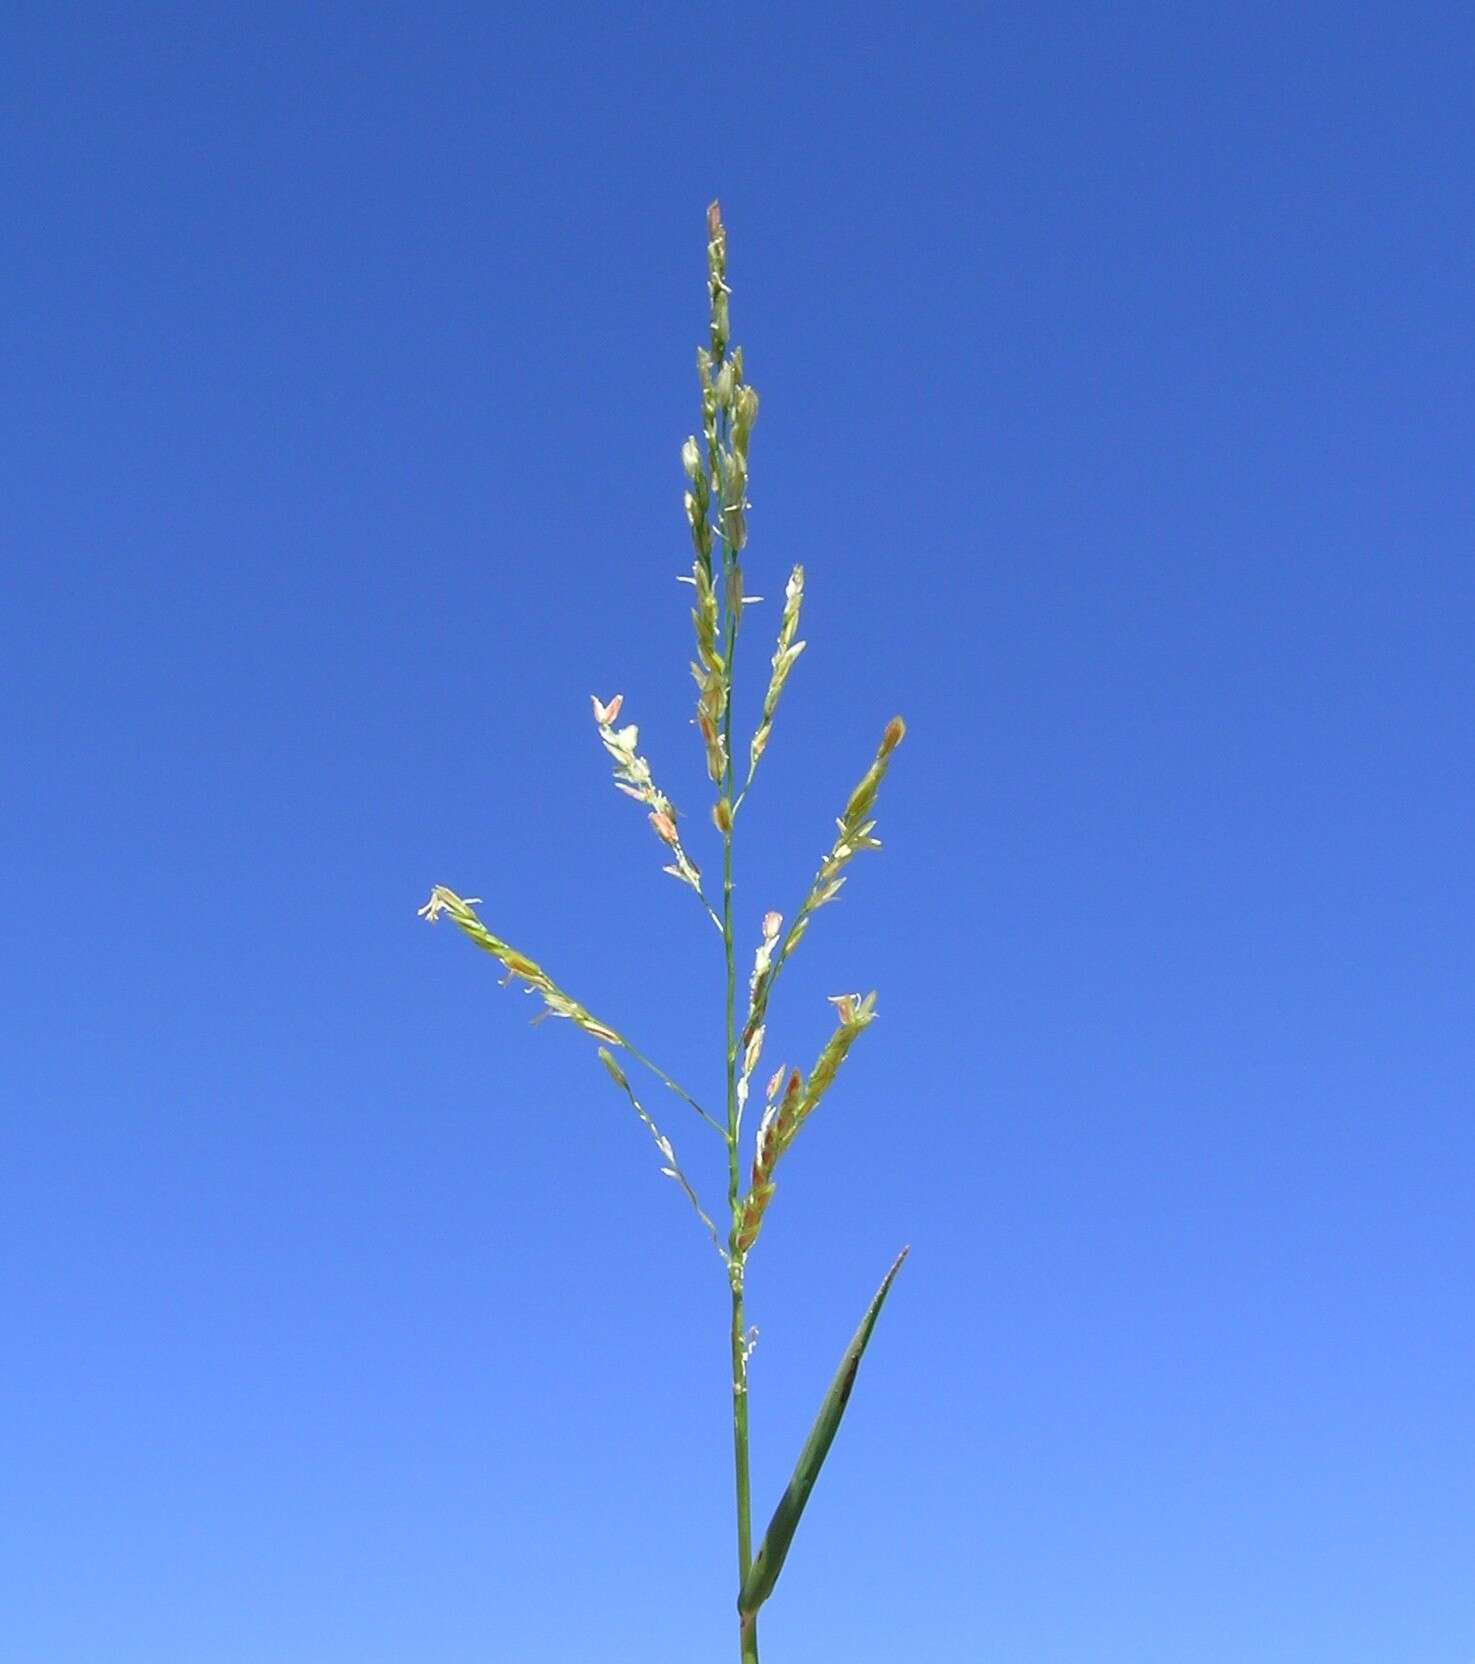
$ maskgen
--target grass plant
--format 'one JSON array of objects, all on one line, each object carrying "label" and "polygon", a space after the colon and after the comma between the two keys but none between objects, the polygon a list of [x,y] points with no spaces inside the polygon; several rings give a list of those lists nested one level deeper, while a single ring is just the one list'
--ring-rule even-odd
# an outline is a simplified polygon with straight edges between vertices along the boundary
[{"label": "grass plant", "polygon": [[[809,1073],[780,1066],[769,1078],[749,1162],[742,1129],[753,1077],[762,1057],[769,1005],[784,966],[803,940],[817,911],[837,899],[855,854],[880,847],[873,833],[875,800],[906,727],[898,716],[885,726],[874,757],[843,808],[834,840],[790,921],[774,910],[763,915],[745,997],[740,996],[733,898],[736,836],[788,679],[806,644],[798,636],[806,576],[799,565],[789,575],[760,719],[738,773],[733,740],[734,665],[746,606],[742,555],[747,542],[749,452],[760,401],[745,377],[742,348],[731,345],[726,233],[718,203],[707,214],[708,340],[697,353],[702,432],[683,443],[684,505],[691,536],[696,719],[713,802],[710,815],[721,844],[720,893],[710,894],[678,828],[680,814],[639,751],[636,725],[618,726],[624,700],[592,698],[594,720],[620,791],[641,805],[669,860],[664,870],[690,890],[721,939],[725,970],[724,1107],[714,1114],[614,1026],[575,1000],[539,964],[492,933],[475,910],[479,902],[438,885],[420,913],[431,922],[446,916],[545,1007],[538,1015],[566,1019],[597,1042],[597,1055],[655,1142],[664,1174],[680,1188],[716,1249],[727,1282],[736,1528],[738,1638],[742,1664],[758,1664],[758,1613],[774,1588],[809,1496],[839,1427],[875,1323],[906,1255],[905,1248],[887,1271],[840,1363],[786,1488],[754,1553],[749,1450],[749,1369],[753,1340],[745,1308],[745,1273],[775,1194],[779,1164],[835,1082],[854,1044],[875,1018],[875,993],[834,996],[836,1024]],[[653,1076],[689,1106],[725,1147],[728,1189],[720,1230],[632,1084],[626,1063]]]}]

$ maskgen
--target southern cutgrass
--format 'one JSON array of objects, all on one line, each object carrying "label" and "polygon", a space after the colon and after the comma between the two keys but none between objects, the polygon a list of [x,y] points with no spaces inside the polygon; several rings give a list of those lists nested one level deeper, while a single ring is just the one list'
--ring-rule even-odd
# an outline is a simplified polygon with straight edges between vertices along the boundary
[{"label": "southern cutgrass", "polygon": [[[476,902],[438,885],[421,913],[432,922],[444,914],[545,1006],[538,1016],[567,1019],[599,1043],[597,1055],[652,1137],[662,1160],[662,1172],[680,1187],[716,1248],[728,1281],[738,1570],[736,1603],[742,1664],[758,1664],[757,1613],[775,1586],[801,1515],[842,1418],[866,1345],[907,1250],[892,1263],[850,1343],[756,1554],[753,1550],[749,1469],[749,1364],[753,1345],[744,1306],[745,1271],[775,1192],[777,1166],[835,1081],[855,1041],[875,1017],[875,993],[833,996],[838,1023],[808,1075],[782,1066],[769,1079],[745,1189],[742,1120],[764,1042],[770,1000],[784,965],[805,936],[814,913],[837,897],[855,853],[878,848],[873,812],[879,788],[906,729],[898,716],[886,725],[874,758],[837,819],[837,836],[788,926],[777,911],[764,914],[740,1022],[732,884],[736,826],[771,735],[782,694],[806,643],[797,638],[806,576],[799,565],[790,573],[759,724],[749,743],[742,785],[736,789],[732,727],[733,667],[744,607],[756,598],[745,595],[741,556],[747,541],[749,447],[758,412],[758,393],[745,381],[742,350],[731,345],[725,228],[716,202],[707,218],[709,342],[697,351],[703,438],[689,437],[680,450],[688,485],[683,501],[691,534],[696,716],[707,772],[717,794],[710,813],[722,846],[720,912],[678,832],[676,805],[656,785],[633,724],[616,727],[624,699],[591,700],[599,737],[613,762],[616,787],[645,808],[652,829],[670,858],[664,870],[692,891],[722,939],[725,962],[725,1114],[719,1118],[619,1032],[568,994],[539,964],[491,933],[475,911]],[[682,1168],[670,1141],[637,1096],[617,1052],[646,1070],[682,1099],[724,1143],[727,1157],[727,1231],[719,1231]]]}]

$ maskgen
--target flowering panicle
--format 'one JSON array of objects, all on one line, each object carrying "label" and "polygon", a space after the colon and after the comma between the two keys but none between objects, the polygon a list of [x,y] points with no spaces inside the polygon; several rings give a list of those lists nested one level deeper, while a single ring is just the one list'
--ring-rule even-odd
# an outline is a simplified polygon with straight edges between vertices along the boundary
[{"label": "flowering panicle", "polygon": [[[874,813],[879,787],[906,729],[899,717],[887,725],[874,759],[845,804],[836,835],[796,913],[765,913],[743,1001],[734,916],[736,821],[770,739],[787,682],[806,645],[799,635],[806,571],[796,564],[787,581],[761,714],[749,742],[745,770],[733,738],[734,661],[744,608],[762,597],[744,594],[743,558],[748,536],[750,448],[759,409],[759,393],[746,382],[743,351],[732,343],[726,231],[715,201],[706,217],[707,335],[696,354],[701,413],[680,449],[684,511],[689,532],[694,638],[695,720],[714,790],[710,816],[721,840],[720,917],[703,888],[702,874],[683,846],[676,806],[657,786],[634,724],[618,726],[624,698],[590,699],[600,739],[613,764],[616,788],[639,803],[669,855],[668,872],[693,891],[722,938],[725,972],[722,1117],[712,1114],[666,1071],[563,990],[541,966],[488,931],[470,900],[438,885],[420,914],[432,923],[444,915],[542,1004],[535,1018],[562,1017],[598,1041],[599,1059],[656,1144],[663,1174],[681,1189],[722,1259],[731,1296],[729,1335],[739,1574],[736,1606],[743,1664],[758,1664],[757,1615],[775,1587],[801,1515],[849,1400],[858,1367],[906,1250],[889,1269],[844,1354],[790,1480],[760,1541],[753,1537],[749,1450],[749,1367],[757,1332],[745,1323],[745,1269],[775,1192],[777,1166],[834,1083],[858,1035],[874,1020],[876,994],[835,996],[836,1024],[808,1075],[781,1064],[768,1081],[755,1140],[743,1120],[764,1050],[770,1001],[787,956],[801,942],[813,913],[837,897],[856,851],[877,848]],[[694,1110],[720,1142],[725,1156],[727,1209],[718,1228],[625,1071],[632,1063],[646,1069]]]},{"label": "flowering panicle", "polygon": [[463,899],[446,887],[437,885],[432,891],[430,899],[418,914],[434,924],[442,913],[447,914],[474,944],[497,959],[509,973],[508,980],[521,980],[527,992],[539,994],[546,1008],[539,1018],[549,1015],[570,1020],[594,1038],[623,1047],[628,1045],[617,1031],[594,1018],[584,1007],[562,991],[539,965],[492,934],[473,911],[473,903],[480,898]]},{"label": "flowering panicle", "polygon": [[764,1215],[775,1191],[774,1169],[834,1081],[856,1038],[875,1017],[875,992],[862,997],[858,994],[835,995],[831,1001],[837,1008],[838,1024],[805,1082],[797,1069],[790,1074],[779,1093],[782,1069],[770,1081],[767,1094],[768,1104],[758,1129],[756,1150],[749,1189],[743,1201],[735,1243],[738,1255],[745,1255],[756,1241]]}]

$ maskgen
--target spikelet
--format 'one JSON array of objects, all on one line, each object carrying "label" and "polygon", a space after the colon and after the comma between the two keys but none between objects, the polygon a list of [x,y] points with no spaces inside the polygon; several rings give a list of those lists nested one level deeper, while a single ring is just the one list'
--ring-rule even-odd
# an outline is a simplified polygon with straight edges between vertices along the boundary
[{"label": "spikelet", "polygon": [[463,899],[444,886],[435,886],[427,904],[417,911],[432,924],[445,912],[474,944],[497,959],[508,972],[508,980],[521,980],[527,991],[540,996],[546,1008],[535,1021],[549,1015],[570,1020],[594,1038],[623,1047],[627,1044],[617,1031],[596,1019],[580,1004],[560,989],[539,965],[492,934],[473,911],[473,904],[478,898]]}]

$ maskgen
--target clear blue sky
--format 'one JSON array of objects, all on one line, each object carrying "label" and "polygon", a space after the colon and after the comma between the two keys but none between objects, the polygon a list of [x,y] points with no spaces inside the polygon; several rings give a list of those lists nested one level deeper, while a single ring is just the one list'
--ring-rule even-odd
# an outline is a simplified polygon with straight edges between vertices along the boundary
[{"label": "clear blue sky", "polygon": [[[414,918],[433,881],[484,897],[488,920],[705,1093],[718,1081],[720,955],[633,807],[612,792],[586,700],[618,691],[709,862],[691,698],[679,443],[694,424],[705,202],[724,199],[738,334],[764,402],[753,450],[751,588],[775,598],[795,558],[809,567],[808,641],[751,805],[738,894],[749,941],[765,908],[791,910],[887,717],[909,719],[870,856],[796,958],[770,1028],[770,1060],[812,1061],[839,990],[878,987],[881,1017],[793,1157],[752,1270],[756,1492],[765,1519],[844,1341],[893,1252],[914,1245],[765,1625],[765,1664],[1443,1664],[1475,1655],[1472,995],[1472,78],[1475,26],[1465,5],[971,6],[12,6],[4,73],[4,879],[0,1610],[2,1664],[697,1664],[734,1657],[722,1274],[582,1037],[531,1012],[453,932]],[[694,1116],[650,1093],[712,1198],[717,1171]],[[746,710],[768,656],[773,602],[748,614]]]}]

